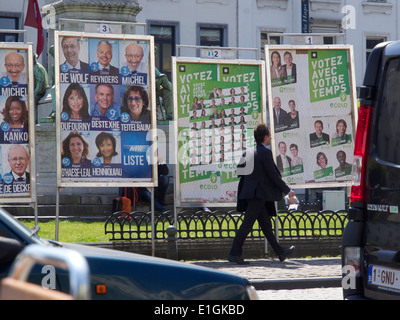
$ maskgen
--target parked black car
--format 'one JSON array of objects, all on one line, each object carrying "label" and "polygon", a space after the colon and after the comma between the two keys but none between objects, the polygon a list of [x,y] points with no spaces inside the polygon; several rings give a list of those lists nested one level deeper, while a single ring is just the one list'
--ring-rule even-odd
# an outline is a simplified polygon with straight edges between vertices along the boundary
[{"label": "parked black car", "polygon": [[[63,247],[77,252],[85,258],[90,270],[90,295],[92,299],[120,299],[157,300],[242,300],[257,299],[257,294],[254,288],[250,284],[247,279],[234,275],[188,264],[181,262],[114,250],[97,248],[82,245],[62,243],[46,240],[39,237],[36,230],[30,230],[0,207],[0,279],[7,276],[16,257],[24,248],[30,245],[40,246],[47,248]],[[67,272],[56,269],[57,285],[56,289],[66,293],[70,293],[70,283]],[[47,273],[43,274],[42,267],[38,265],[32,269],[29,281],[40,285]]]},{"label": "parked black car", "polygon": [[369,58],[364,79],[363,85],[358,92],[360,103],[359,115],[355,141],[354,160],[352,171],[353,176],[349,214],[349,221],[342,239],[343,288],[344,298],[349,299],[367,298],[372,299],[400,299],[400,116],[400,41],[379,44],[372,52]]}]

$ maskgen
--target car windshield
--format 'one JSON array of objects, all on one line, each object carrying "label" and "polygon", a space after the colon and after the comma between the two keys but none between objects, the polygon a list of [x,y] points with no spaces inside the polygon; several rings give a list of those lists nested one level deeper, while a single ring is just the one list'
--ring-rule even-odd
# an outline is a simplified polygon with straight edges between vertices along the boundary
[{"label": "car windshield", "polygon": [[47,240],[40,238],[37,234],[36,230],[32,230],[28,228],[5,210],[2,208],[0,208],[0,220],[3,220],[5,224],[16,231],[22,233],[26,238],[30,238],[34,243],[41,244],[47,244],[48,242]]}]

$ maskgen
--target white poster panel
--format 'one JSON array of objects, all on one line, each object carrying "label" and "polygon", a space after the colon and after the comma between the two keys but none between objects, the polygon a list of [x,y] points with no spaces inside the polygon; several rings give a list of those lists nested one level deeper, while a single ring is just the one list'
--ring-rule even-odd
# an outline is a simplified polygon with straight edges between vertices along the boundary
[{"label": "white poster panel", "polygon": [[155,158],[156,148],[155,135],[156,131],[154,45],[153,37],[147,36],[112,35],[70,32],[56,32],[55,37],[56,48],[55,53],[56,76],[57,96],[56,112],[57,116],[57,178],[58,186],[122,186],[126,187],[141,186],[153,187],[157,181]]},{"label": "white poster panel", "polygon": [[357,111],[352,46],[265,46],[266,57],[269,101],[269,110],[271,126],[274,134],[272,146],[277,166],[281,173],[284,180],[294,188],[302,188],[337,187],[350,185],[351,175],[351,165],[353,158],[354,139]]},{"label": "white poster panel", "polygon": [[0,154],[1,158],[0,165],[0,203],[7,203],[36,202],[35,138],[34,91],[33,66],[33,56],[32,45],[28,44],[20,44],[2,43],[0,50]]},{"label": "white poster panel", "polygon": [[260,61],[234,60],[208,60],[183,58],[173,58],[173,66],[175,117],[177,121],[177,135],[176,148],[177,152],[176,177],[176,202],[178,206],[235,206],[237,195],[237,189],[239,178],[236,174],[236,168],[239,161],[246,148],[253,148],[255,144],[253,133],[255,127],[265,120],[265,76],[264,63]]}]

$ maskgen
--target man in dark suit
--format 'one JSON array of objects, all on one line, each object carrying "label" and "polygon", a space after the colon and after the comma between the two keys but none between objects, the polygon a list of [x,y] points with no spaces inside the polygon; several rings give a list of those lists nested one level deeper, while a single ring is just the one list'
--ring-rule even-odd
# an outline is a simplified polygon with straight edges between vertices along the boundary
[{"label": "man in dark suit", "polygon": [[219,95],[217,91],[217,87],[214,86],[213,89],[214,90],[210,93],[209,98],[210,99],[214,99],[219,97]]},{"label": "man in dark suit", "polygon": [[273,108],[274,124],[277,125],[282,124],[286,124],[288,119],[288,115],[286,111],[281,108],[281,100],[279,97],[275,97],[274,100],[274,110]]},{"label": "man in dark suit", "polygon": [[17,144],[18,145],[13,145],[9,148],[8,155],[8,161],[11,169],[11,173],[16,181],[29,180],[30,178],[29,172],[26,171],[27,167],[29,163],[29,156],[27,151],[24,146]]},{"label": "man in dark suit", "polygon": [[30,192],[30,173],[26,170],[29,164],[29,157],[27,149],[23,145],[19,144],[15,144],[10,147],[8,151],[8,162],[11,169],[9,176],[13,178],[8,183],[12,188],[8,190],[13,193],[24,194]]},{"label": "man in dark suit", "polygon": [[280,143],[279,141],[278,148],[280,153],[276,158],[276,164],[278,169],[282,174],[284,170],[284,169],[289,168],[290,171],[291,165],[291,158],[287,156],[286,155],[287,147],[285,142],[281,141]]},{"label": "man in dark suit", "polygon": [[323,122],[320,120],[316,120],[314,124],[315,132],[310,134],[310,146],[311,148],[316,147],[323,145],[329,144],[330,138],[328,134],[322,132],[323,130]]},{"label": "man in dark suit", "polygon": [[85,73],[89,73],[89,65],[79,59],[80,49],[80,44],[78,38],[74,37],[63,37],[61,44],[61,48],[65,57],[66,61],[60,66],[61,72]]},{"label": "man in dark suit", "polygon": [[251,230],[257,219],[265,236],[275,252],[278,256],[281,262],[285,260],[288,254],[292,253],[294,247],[287,249],[282,248],[279,244],[273,232],[270,217],[276,215],[276,211],[274,202],[283,198],[283,194],[293,197],[294,193],[286,184],[282,179],[280,173],[273,160],[272,152],[267,147],[271,142],[271,134],[268,126],[264,124],[259,124],[254,132],[254,137],[257,143],[256,148],[243,156],[238,165],[237,173],[240,178],[238,189],[238,198],[237,211],[245,211],[244,219],[233,241],[233,244],[228,257],[228,261],[240,264],[248,264],[242,257],[242,246],[248,234]]},{"label": "man in dark suit", "polygon": [[98,42],[97,48],[98,70],[94,71],[91,72],[92,75],[101,75],[118,76],[119,74],[119,69],[115,67],[110,64],[113,56],[113,49],[112,45],[109,41],[105,40],[102,40]]},{"label": "man in dark suit", "polygon": [[295,83],[297,80],[297,70],[296,65],[297,64],[293,63],[293,59],[292,54],[288,51],[287,50],[284,54],[284,57],[285,65],[282,66],[282,69],[284,69],[286,74],[286,76],[290,83]]}]

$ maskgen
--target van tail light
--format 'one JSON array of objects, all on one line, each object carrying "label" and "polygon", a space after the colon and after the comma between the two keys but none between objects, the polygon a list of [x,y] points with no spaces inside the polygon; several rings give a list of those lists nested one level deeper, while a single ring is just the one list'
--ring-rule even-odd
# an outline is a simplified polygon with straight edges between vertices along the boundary
[{"label": "van tail light", "polygon": [[358,121],[355,140],[354,156],[352,168],[352,177],[351,198],[351,202],[364,202],[366,195],[366,165],[368,154],[368,149],[370,134],[370,124],[372,120],[373,112],[373,107],[369,105],[364,105],[360,105]]}]

